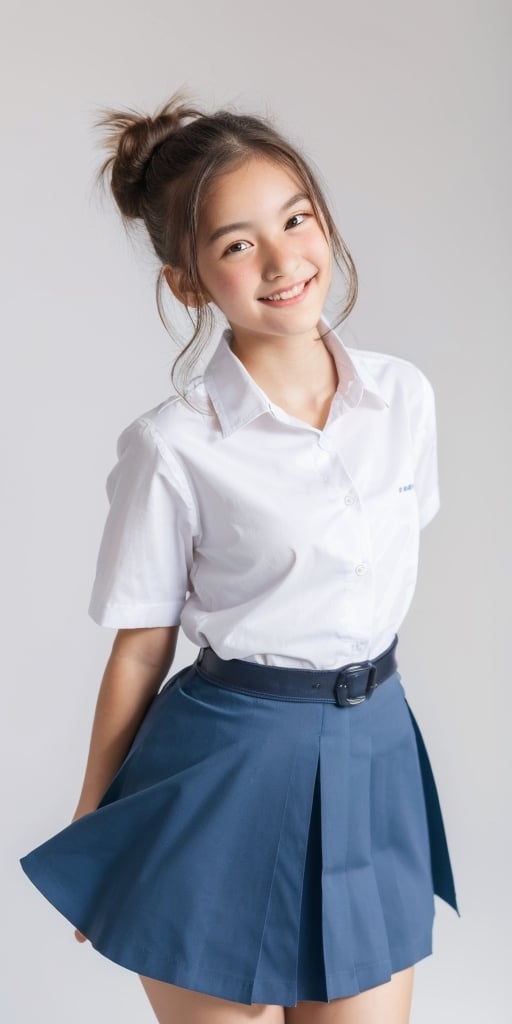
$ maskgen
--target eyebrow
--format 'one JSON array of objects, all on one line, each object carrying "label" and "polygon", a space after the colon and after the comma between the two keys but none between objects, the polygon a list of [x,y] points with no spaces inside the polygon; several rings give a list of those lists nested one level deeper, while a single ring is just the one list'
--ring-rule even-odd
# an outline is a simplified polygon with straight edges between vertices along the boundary
[{"label": "eyebrow", "polygon": [[[231,224],[222,226],[216,229],[209,238],[206,244],[210,245],[219,238],[234,231],[253,227],[252,222],[236,222]],[[311,202],[310,197],[304,193],[297,193],[286,202],[281,208],[279,212],[283,213],[298,202],[306,200]]]}]

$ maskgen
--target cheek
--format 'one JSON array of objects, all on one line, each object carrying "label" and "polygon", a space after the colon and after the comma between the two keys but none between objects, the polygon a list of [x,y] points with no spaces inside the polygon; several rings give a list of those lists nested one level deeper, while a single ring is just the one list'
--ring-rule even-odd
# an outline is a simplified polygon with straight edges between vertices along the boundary
[{"label": "cheek", "polygon": [[247,295],[247,289],[251,287],[251,281],[253,277],[253,273],[246,264],[244,265],[240,262],[237,266],[233,265],[223,267],[217,274],[217,283],[219,288],[224,294],[232,299]]},{"label": "cheek", "polygon": [[311,253],[320,264],[329,264],[331,260],[331,248],[330,244],[323,234],[319,233],[312,241],[312,246]]}]

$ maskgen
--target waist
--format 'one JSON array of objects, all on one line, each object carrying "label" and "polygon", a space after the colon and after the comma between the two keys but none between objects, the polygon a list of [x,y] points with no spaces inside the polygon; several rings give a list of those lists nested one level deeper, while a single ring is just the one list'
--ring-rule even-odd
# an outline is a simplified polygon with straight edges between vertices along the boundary
[{"label": "waist", "polygon": [[210,646],[202,648],[195,663],[198,673],[216,685],[241,692],[270,698],[334,703],[340,707],[348,707],[360,704],[369,699],[375,690],[380,685],[397,670],[396,649],[399,635],[395,635],[391,644],[380,654],[370,660],[350,663],[336,669],[304,669],[264,665],[240,659],[221,659]]}]

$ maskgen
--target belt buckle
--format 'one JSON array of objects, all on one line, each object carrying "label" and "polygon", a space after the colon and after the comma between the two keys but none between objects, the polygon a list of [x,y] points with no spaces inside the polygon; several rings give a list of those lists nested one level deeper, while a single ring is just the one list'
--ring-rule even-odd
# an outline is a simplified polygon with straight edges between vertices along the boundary
[{"label": "belt buckle", "polygon": [[[375,677],[377,669],[373,662],[368,661],[364,663],[352,663],[346,666],[339,672],[338,677],[334,686],[334,693],[337,705],[341,707],[358,705],[369,699],[376,688]],[[366,688],[364,693],[354,697],[350,696],[350,682],[352,678],[359,675],[363,671],[368,671],[368,678]]]}]

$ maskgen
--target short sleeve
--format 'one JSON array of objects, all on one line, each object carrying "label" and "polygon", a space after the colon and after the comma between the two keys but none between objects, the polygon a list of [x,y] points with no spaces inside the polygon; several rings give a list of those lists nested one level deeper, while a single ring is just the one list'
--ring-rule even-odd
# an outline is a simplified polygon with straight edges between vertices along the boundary
[{"label": "short sleeve", "polygon": [[194,532],[196,527],[196,510],[186,476],[177,459],[152,423],[140,417],[123,430],[117,441],[117,461],[107,478],[106,485],[109,508],[100,544],[88,613],[97,624],[115,628],[128,628],[177,625],[186,600],[193,555]]},{"label": "short sleeve", "polygon": [[415,467],[415,489],[417,497],[420,531],[434,518],[440,507],[436,414],[435,397],[432,385],[423,372],[416,368],[419,376],[419,388],[412,415],[412,438]]}]

